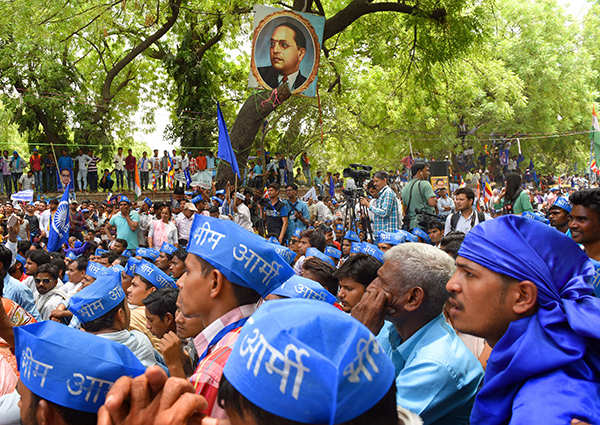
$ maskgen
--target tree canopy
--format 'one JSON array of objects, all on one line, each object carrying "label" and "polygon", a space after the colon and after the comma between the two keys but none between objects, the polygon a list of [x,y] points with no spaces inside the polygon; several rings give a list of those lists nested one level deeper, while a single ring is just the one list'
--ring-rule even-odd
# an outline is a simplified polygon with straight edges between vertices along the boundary
[{"label": "tree canopy", "polygon": [[164,139],[190,150],[216,146],[216,101],[220,101],[241,166],[259,147],[296,156],[306,149],[320,168],[338,168],[355,161],[393,169],[411,148],[429,157],[444,158],[470,148],[482,153],[498,140],[519,138],[525,156],[534,159],[538,168],[549,171],[585,166],[588,153],[591,106],[598,96],[600,56],[600,5],[593,5],[582,23],[572,19],[555,0],[502,1],[482,0],[427,0],[396,2],[357,0],[297,0],[286,7],[324,15],[326,20],[319,75],[319,98],[315,99],[281,93],[281,106],[261,102],[271,93],[247,88],[253,1],[235,0],[228,2],[188,0],[85,0],[79,1],[15,0],[0,4],[0,140],[7,149],[16,143],[33,146],[88,146],[107,156],[117,145],[135,146],[134,132],[143,125],[151,124],[156,107],[167,108],[172,116]]}]

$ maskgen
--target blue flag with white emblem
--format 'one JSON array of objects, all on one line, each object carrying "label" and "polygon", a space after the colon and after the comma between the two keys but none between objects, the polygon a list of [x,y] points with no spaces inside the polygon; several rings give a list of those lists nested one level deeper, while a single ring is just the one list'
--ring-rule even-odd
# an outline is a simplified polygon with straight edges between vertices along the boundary
[{"label": "blue flag with white emblem", "polygon": [[60,250],[63,244],[68,242],[70,224],[69,209],[69,187],[67,187],[64,192],[60,202],[56,211],[51,218],[47,248],[49,252]]}]

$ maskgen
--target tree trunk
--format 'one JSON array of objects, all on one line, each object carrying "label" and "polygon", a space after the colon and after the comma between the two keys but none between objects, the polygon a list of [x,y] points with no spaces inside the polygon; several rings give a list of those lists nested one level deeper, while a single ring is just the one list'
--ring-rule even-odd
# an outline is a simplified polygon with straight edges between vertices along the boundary
[{"label": "tree trunk", "polygon": [[[243,174],[255,137],[259,130],[265,118],[280,104],[288,99],[291,95],[287,82],[285,82],[277,88],[277,97],[267,91],[262,91],[252,95],[247,99],[238,114],[230,132],[230,137],[240,171],[240,178],[243,179]],[[224,161],[221,161],[218,169],[217,178],[217,187],[224,187],[228,180],[232,185],[235,180],[231,165]],[[274,105],[274,98],[278,99],[279,103]]]}]

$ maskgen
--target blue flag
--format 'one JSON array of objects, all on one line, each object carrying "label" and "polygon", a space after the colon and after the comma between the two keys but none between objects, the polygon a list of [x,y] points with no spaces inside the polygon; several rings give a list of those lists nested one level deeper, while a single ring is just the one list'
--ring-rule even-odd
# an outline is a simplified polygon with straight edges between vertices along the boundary
[{"label": "blue flag", "polygon": [[240,177],[240,173],[237,162],[231,143],[225,121],[222,114],[219,103],[217,101],[217,108],[218,128],[219,132],[218,141],[218,150],[217,157],[226,161],[231,165],[233,171]]},{"label": "blue flag", "polygon": [[186,188],[189,188],[192,182],[191,176],[190,173],[189,168],[187,168],[184,170],[184,174],[186,181]]},{"label": "blue flag", "polygon": [[69,211],[69,191],[70,185],[65,190],[57,209],[51,218],[50,225],[47,248],[49,252],[60,250],[63,244],[68,242],[70,224]]},{"label": "blue flag", "polygon": [[332,176],[330,176],[329,179],[329,192],[331,199],[334,199],[335,197],[335,191],[334,180]]},{"label": "blue flag", "polygon": [[534,168],[534,165],[532,159],[530,159],[529,169],[534,180],[537,186],[539,183],[539,179],[536,172]]}]

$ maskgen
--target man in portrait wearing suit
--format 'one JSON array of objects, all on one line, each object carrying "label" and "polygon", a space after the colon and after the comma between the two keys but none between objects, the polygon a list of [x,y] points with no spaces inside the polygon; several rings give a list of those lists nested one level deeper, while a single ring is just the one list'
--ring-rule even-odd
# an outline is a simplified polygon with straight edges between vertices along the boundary
[{"label": "man in portrait wearing suit", "polygon": [[271,88],[275,88],[279,86],[286,77],[290,90],[295,90],[302,86],[306,80],[306,77],[300,73],[300,65],[306,53],[306,40],[304,34],[294,24],[286,23],[276,27],[271,35],[270,44],[270,56],[271,66],[258,67],[258,70],[262,78]]}]

